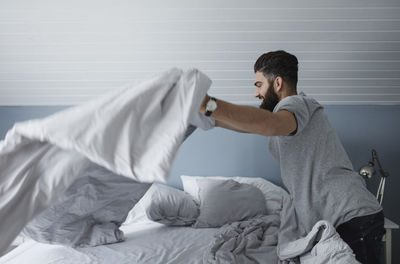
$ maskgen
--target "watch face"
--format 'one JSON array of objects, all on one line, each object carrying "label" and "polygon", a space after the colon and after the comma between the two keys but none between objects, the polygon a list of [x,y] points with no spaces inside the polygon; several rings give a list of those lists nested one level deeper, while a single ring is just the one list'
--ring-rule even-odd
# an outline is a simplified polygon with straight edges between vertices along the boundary
[{"label": "watch face", "polygon": [[209,111],[214,111],[217,107],[217,103],[213,100],[209,100],[207,103],[206,110]]}]

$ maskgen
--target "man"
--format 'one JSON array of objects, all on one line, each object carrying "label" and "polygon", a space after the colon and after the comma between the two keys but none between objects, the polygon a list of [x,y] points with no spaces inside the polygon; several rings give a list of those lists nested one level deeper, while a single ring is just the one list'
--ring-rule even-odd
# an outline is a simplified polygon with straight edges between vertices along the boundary
[{"label": "man", "polygon": [[297,93],[298,60],[295,56],[284,51],[281,50],[267,53],[259,57],[254,66],[256,90],[254,96],[262,100],[260,108],[232,104],[206,95],[199,111],[214,119],[217,126],[241,132],[270,136],[269,141],[269,149],[273,155],[280,163],[282,181],[292,197],[303,235],[311,230],[312,226],[319,220],[328,220],[334,225],[340,235],[349,245],[356,255],[357,260],[363,263],[379,263],[380,243],[384,231],[383,224],[384,218],[382,208],[372,194],[366,189],[364,180],[354,171],[351,163],[340,141],[323,111],[323,107],[316,101],[302,93]]}]

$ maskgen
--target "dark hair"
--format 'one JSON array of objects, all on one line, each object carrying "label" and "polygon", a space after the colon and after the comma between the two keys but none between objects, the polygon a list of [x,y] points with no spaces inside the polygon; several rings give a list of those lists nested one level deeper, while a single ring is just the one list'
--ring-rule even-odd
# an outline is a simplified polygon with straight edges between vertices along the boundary
[{"label": "dark hair", "polygon": [[282,50],[265,53],[258,58],[254,65],[254,70],[255,74],[258,71],[262,72],[264,76],[272,82],[277,76],[282,77],[285,82],[287,82],[296,92],[296,88],[298,79],[298,62],[297,57],[287,52]]}]

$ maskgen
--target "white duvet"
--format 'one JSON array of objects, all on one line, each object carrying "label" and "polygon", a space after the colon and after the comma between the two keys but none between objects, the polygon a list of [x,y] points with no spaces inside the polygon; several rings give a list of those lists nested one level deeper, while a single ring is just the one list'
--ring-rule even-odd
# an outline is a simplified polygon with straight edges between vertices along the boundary
[{"label": "white duvet", "polygon": [[201,103],[211,83],[209,78],[196,69],[185,72],[178,69],[172,69],[136,86],[129,85],[125,88],[80,106],[68,109],[46,118],[16,124],[7,134],[5,140],[0,142],[0,254],[5,251],[27,222],[50,205],[88,165],[90,160],[114,172],[141,182],[166,181],[169,175],[170,167],[177,150],[182,142],[190,120],[196,116]]}]

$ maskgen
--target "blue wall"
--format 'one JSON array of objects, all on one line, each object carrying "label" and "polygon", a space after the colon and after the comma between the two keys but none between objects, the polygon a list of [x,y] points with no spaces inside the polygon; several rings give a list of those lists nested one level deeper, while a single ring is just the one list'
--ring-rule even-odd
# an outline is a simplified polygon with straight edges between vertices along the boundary
[{"label": "blue wall", "polygon": [[[182,186],[179,178],[180,174],[197,175],[249,176],[266,178],[277,184],[281,184],[279,169],[279,165],[268,152],[268,139],[261,136],[237,133],[219,128],[204,132],[206,131],[198,130],[184,142],[177,155],[172,169],[169,184],[178,187]],[[390,106],[337,106],[326,106],[326,111],[333,125],[337,131],[356,169],[367,163],[371,156],[370,152],[372,148],[376,149],[384,169],[390,173],[385,190],[383,206],[387,217],[400,224],[400,211],[397,202],[400,198],[400,168],[395,166],[399,164],[400,152],[400,105]],[[15,122],[35,118],[42,117],[64,108],[64,107],[5,107],[0,107],[0,135],[3,139],[6,132]],[[400,246],[400,230],[393,232],[393,263],[400,263],[400,251],[394,250]],[[380,180],[376,179],[368,182],[369,189],[375,193]]]}]

